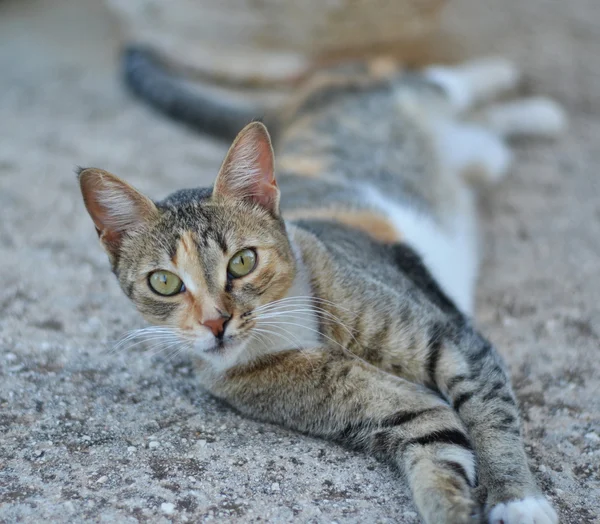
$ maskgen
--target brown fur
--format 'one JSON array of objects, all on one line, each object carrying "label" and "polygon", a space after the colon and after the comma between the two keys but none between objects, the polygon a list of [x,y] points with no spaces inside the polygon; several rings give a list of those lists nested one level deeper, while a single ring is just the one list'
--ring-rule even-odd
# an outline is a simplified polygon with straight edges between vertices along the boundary
[{"label": "brown fur", "polygon": [[294,221],[303,220],[330,220],[341,223],[368,234],[374,239],[381,242],[390,243],[400,242],[402,238],[401,232],[398,231],[388,218],[371,211],[353,211],[340,209],[319,208],[315,209],[296,209],[284,215],[286,219]]}]

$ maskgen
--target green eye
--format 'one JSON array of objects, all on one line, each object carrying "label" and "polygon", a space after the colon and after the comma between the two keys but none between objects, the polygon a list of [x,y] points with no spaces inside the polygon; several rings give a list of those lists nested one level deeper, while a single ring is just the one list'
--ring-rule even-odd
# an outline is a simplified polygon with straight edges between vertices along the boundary
[{"label": "green eye", "polygon": [[254,268],[256,264],[256,259],[257,257],[255,251],[251,249],[244,249],[234,255],[229,262],[228,267],[228,272],[232,277],[237,278],[248,275]]},{"label": "green eye", "polygon": [[181,279],[171,272],[164,270],[160,270],[152,273],[149,277],[148,282],[152,290],[160,295],[167,296],[171,296],[182,292],[185,288]]}]

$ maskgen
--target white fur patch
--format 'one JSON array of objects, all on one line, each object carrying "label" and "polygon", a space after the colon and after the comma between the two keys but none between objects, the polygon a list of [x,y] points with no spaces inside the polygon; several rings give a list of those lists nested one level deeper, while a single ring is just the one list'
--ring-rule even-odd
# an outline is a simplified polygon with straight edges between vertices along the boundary
[{"label": "white fur patch", "polygon": [[550,99],[541,97],[535,97],[494,105],[483,111],[483,122],[494,131],[502,136],[510,137],[517,136],[548,137],[552,138],[564,132],[567,126],[567,117],[562,107]]},{"label": "white fur patch", "polygon": [[475,104],[489,100],[515,87],[519,80],[520,75],[518,70],[510,61],[500,58],[489,58],[467,63],[457,67],[432,66],[426,69],[425,76],[444,89],[453,107],[459,112],[469,109]]},{"label": "white fur patch", "polygon": [[503,178],[510,169],[513,159],[513,154],[497,135],[480,126],[463,123],[459,123],[448,121],[441,121],[432,127],[433,134],[439,154],[445,169],[451,169],[459,176],[473,176],[473,172],[477,172],[477,176],[482,182],[493,183]]},{"label": "white fur patch", "polygon": [[496,505],[489,514],[489,524],[558,524],[558,517],[555,511],[544,497],[527,497],[526,498]]},{"label": "white fur patch", "polygon": [[455,216],[448,218],[447,229],[443,229],[429,216],[412,207],[401,205],[385,197],[373,187],[364,186],[365,199],[388,216],[408,244],[419,253],[424,263],[442,288],[461,310],[468,315],[473,314],[474,300],[474,289],[478,268],[478,239],[477,226],[472,194],[465,187],[465,204]]}]

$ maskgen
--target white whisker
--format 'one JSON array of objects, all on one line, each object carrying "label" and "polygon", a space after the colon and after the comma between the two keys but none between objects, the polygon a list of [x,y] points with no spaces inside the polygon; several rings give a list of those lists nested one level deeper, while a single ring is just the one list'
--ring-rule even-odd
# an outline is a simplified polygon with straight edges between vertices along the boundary
[{"label": "white whisker", "polygon": [[153,351],[158,348],[162,348],[156,354],[163,350],[169,349],[175,346],[191,345],[192,341],[188,334],[177,328],[169,328],[161,326],[152,326],[130,331],[124,334],[122,338],[111,348],[111,353],[115,353],[124,349],[130,350],[140,345],[151,344],[145,351]]},{"label": "white whisker", "polygon": [[342,327],[348,334],[353,341],[360,347],[360,344],[353,333],[348,327],[340,318],[326,310],[312,306],[308,307],[310,308],[297,309],[282,311],[270,311],[257,315],[257,320],[261,320],[295,315],[314,315],[318,317],[322,320],[325,319],[334,322]]},{"label": "white whisker", "polygon": [[307,329],[322,336],[338,346],[344,351],[348,351],[345,347],[334,339],[325,334],[318,330],[304,325],[292,322],[260,322],[261,325],[271,325],[276,326],[283,325],[288,325],[302,328]]},{"label": "white whisker", "polygon": [[[288,336],[278,332],[271,329],[260,330],[260,328],[254,328],[254,330],[260,331],[267,334],[277,336],[281,338],[285,341],[292,344],[293,347],[295,342],[288,337]],[[304,356],[307,361],[311,361],[303,352],[304,348],[300,345],[292,349],[295,349]],[[290,336],[292,334],[287,330],[285,330]],[[280,329],[285,329],[283,328],[280,327]]]},{"label": "white whisker", "polygon": [[271,302],[255,308],[255,311],[262,311],[278,305],[286,305],[299,302],[304,302],[311,303],[316,302],[325,305],[329,305],[340,310],[345,311],[354,316],[356,316],[355,313],[333,302],[319,297],[307,296],[297,296],[293,297],[287,297],[282,299],[276,300]]}]

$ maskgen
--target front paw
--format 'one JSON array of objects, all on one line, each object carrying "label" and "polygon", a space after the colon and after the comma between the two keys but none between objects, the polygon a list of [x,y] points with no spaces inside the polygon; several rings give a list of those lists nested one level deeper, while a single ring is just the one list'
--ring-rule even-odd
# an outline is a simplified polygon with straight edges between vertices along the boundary
[{"label": "front paw", "polygon": [[531,496],[519,500],[515,500],[498,504],[491,509],[488,520],[489,524],[558,524],[558,517],[555,511],[546,499],[541,496]]}]

